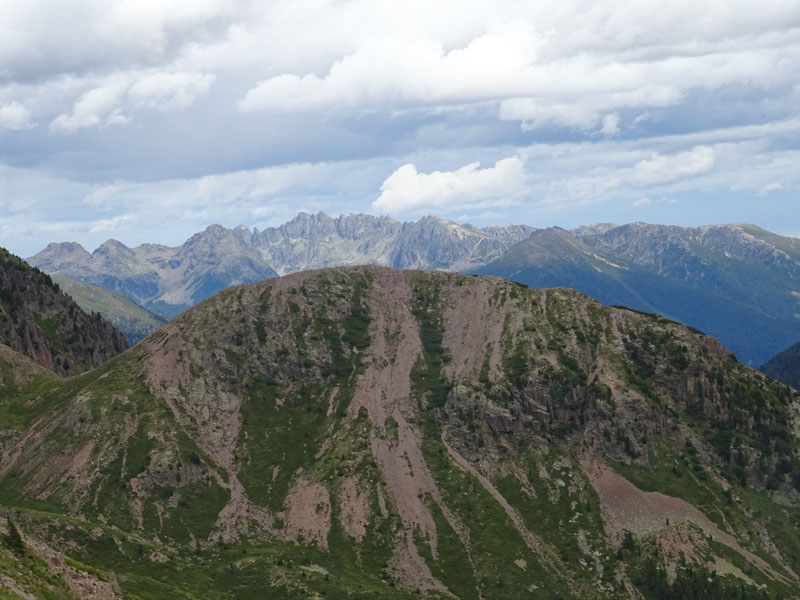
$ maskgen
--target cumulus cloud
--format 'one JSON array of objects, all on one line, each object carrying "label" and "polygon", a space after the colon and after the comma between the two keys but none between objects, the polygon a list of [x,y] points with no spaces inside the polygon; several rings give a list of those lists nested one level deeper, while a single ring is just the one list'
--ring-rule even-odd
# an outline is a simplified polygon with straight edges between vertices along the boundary
[{"label": "cumulus cloud", "polygon": [[18,102],[10,102],[0,106],[0,129],[17,130],[27,129],[33,126],[31,119],[31,112],[24,106]]},{"label": "cumulus cloud", "polygon": [[193,103],[197,97],[206,93],[215,79],[213,74],[180,72],[174,73],[155,72],[137,75],[123,74],[114,74],[102,83],[86,92],[75,102],[71,113],[58,115],[51,123],[51,130],[60,133],[72,133],[81,129],[127,123],[131,112],[142,110],[172,111],[185,109]]},{"label": "cumulus cloud", "polygon": [[381,195],[371,204],[374,211],[386,214],[408,214],[427,210],[438,211],[450,211],[510,204],[523,189],[525,177],[524,165],[518,157],[511,157],[497,161],[493,167],[479,169],[479,163],[472,163],[453,171],[434,171],[428,174],[418,172],[414,164],[405,164],[389,176],[381,186]]},{"label": "cumulus cloud", "polygon": [[[321,68],[282,70],[278,65],[243,96],[239,104],[241,111],[302,112],[320,110],[342,113],[413,107],[432,111],[443,105],[496,101],[499,119],[518,121],[526,132],[548,125],[590,132],[599,128],[603,135],[616,135],[612,115],[622,110],[665,108],[688,102],[697,90],[719,90],[746,80],[751,87],[769,91],[794,84],[800,70],[792,62],[800,59],[800,37],[789,23],[800,24],[796,14],[775,4],[768,9],[782,14],[786,22],[753,3],[740,7],[751,21],[720,6],[715,11],[729,20],[726,27],[710,16],[673,30],[689,5],[680,1],[668,11],[645,2],[633,7],[601,2],[586,12],[579,3],[566,3],[561,11],[515,5],[507,6],[507,21],[488,21],[485,32],[465,32],[462,41],[445,44],[441,30],[430,38],[391,29],[378,37],[365,36],[331,54],[329,64]],[[650,7],[643,16],[641,5]]]},{"label": "cumulus cloud", "polygon": [[662,184],[673,180],[686,178],[706,173],[713,168],[715,161],[715,152],[713,148],[705,146],[699,146],[688,151],[672,155],[655,155],[651,158],[638,162],[633,169],[633,174],[640,183],[647,185]]},{"label": "cumulus cloud", "polygon": [[70,114],[61,114],[52,121],[50,130],[61,133],[71,133],[81,129],[90,127],[123,123],[128,120],[122,113],[121,101],[125,93],[127,86],[126,82],[118,78],[114,78],[100,86],[94,88],[83,94],[79,100],[75,103]]}]

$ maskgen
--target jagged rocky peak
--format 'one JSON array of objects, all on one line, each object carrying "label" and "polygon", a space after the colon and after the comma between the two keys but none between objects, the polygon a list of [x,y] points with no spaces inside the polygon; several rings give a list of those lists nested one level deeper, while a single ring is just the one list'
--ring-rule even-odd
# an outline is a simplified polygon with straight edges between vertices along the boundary
[{"label": "jagged rocky peak", "polygon": [[129,260],[135,258],[135,252],[130,248],[118,240],[113,239],[109,239],[102,244],[92,253],[92,257],[98,260],[115,262]]},{"label": "jagged rocky peak", "polygon": [[233,237],[232,231],[221,225],[217,224],[211,224],[203,231],[195,234],[187,240],[186,245],[193,246],[201,243],[213,243],[223,239]]},{"label": "jagged rocky peak", "polygon": [[597,223],[591,225],[578,227],[571,231],[573,234],[579,237],[587,236],[600,235],[604,234],[620,226],[614,223]]},{"label": "jagged rocky peak", "polygon": [[233,229],[233,235],[243,244],[248,246],[252,245],[254,233],[250,231],[248,227],[242,224],[240,224]]},{"label": "jagged rocky peak", "polygon": [[173,248],[151,244],[130,249],[111,239],[90,255],[73,252],[70,259],[53,260],[54,251],[46,249],[30,259],[33,263],[50,272],[126,294],[135,301],[165,317],[170,317],[196,302],[228,286],[301,270],[341,265],[380,264],[408,268],[437,268],[456,270],[486,264],[530,231],[523,226],[482,230],[433,217],[424,218],[414,223],[403,224],[387,216],[378,217],[365,214],[344,215],[334,218],[320,212],[316,214],[301,213],[283,226],[251,231],[243,224],[231,230],[216,224],[194,235],[181,246]]}]

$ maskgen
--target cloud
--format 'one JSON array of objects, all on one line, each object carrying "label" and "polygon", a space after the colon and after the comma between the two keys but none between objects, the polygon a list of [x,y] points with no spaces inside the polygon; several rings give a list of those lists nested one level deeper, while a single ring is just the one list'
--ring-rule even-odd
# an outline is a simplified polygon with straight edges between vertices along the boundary
[{"label": "cloud", "polygon": [[104,84],[94,88],[83,94],[79,100],[74,104],[71,114],[61,114],[52,121],[50,127],[52,131],[60,133],[71,133],[84,128],[124,123],[128,120],[122,113],[121,101],[126,91],[127,83],[119,78],[113,78]]},{"label": "cloud", "polygon": [[193,103],[197,97],[205,94],[216,78],[214,74],[204,73],[170,73],[158,72],[143,76],[133,83],[127,92],[129,98],[137,108],[165,111],[172,111],[185,109]]},{"label": "cloud", "polygon": [[31,119],[31,112],[24,106],[18,102],[10,102],[0,106],[0,129],[17,130],[27,129],[33,126]]},{"label": "cloud", "polygon": [[619,135],[620,129],[619,130],[620,116],[616,112],[603,116],[600,132],[604,137],[614,137]]},{"label": "cloud", "polygon": [[640,183],[647,185],[662,184],[670,181],[694,176],[708,172],[713,168],[715,161],[715,149],[705,146],[698,146],[689,151],[671,155],[655,155],[651,158],[638,162],[633,169],[633,174]]},{"label": "cloud", "polygon": [[772,182],[760,188],[757,194],[760,197],[766,196],[771,192],[783,190],[783,185],[778,182]]},{"label": "cloud", "polygon": [[427,210],[438,211],[454,211],[469,208],[509,205],[524,187],[525,173],[522,161],[515,156],[497,161],[493,167],[479,169],[479,163],[472,163],[453,171],[434,171],[429,174],[419,173],[413,164],[405,164],[389,176],[381,186],[381,195],[371,204],[374,211],[385,214],[408,214]]},{"label": "cloud", "polygon": [[519,74],[525,69],[525,52],[531,50],[532,39],[513,29],[505,28],[472,39],[466,46],[446,51],[440,40],[392,38],[372,41],[335,61],[326,75],[283,73],[261,81],[245,95],[240,104],[242,111],[272,110],[283,111],[317,110],[331,108],[351,108],[398,107],[482,101],[518,93],[521,89],[517,83]]},{"label": "cloud", "polygon": [[197,97],[206,93],[215,79],[214,74],[180,72],[176,73],[155,72],[139,74],[114,74],[99,85],[84,93],[74,105],[70,114],[61,114],[52,121],[50,127],[52,131],[60,133],[73,133],[81,129],[93,127],[105,127],[129,122],[131,113],[144,110],[153,110],[165,112],[182,110],[191,105]]},{"label": "cloud", "polygon": [[652,200],[650,198],[646,197],[642,197],[635,201],[634,201],[632,206],[636,208],[644,207],[649,206],[652,204]]},{"label": "cloud", "polygon": [[[730,19],[725,25],[710,17],[683,26],[680,35],[671,31],[679,22],[681,11],[692,8],[686,1],[667,11],[647,1],[630,8],[600,1],[591,11],[583,10],[580,4],[567,2],[561,11],[548,11],[541,7],[505,6],[507,18],[488,20],[484,31],[463,31],[463,40],[445,43],[442,29],[429,36],[409,33],[391,25],[378,36],[361,35],[331,51],[328,64],[304,70],[299,66],[282,69],[280,64],[270,64],[272,72],[249,89],[238,105],[243,112],[290,112],[327,111],[337,115],[411,108],[434,112],[442,106],[495,101],[500,120],[518,121],[525,132],[545,127],[563,127],[588,133],[606,125],[603,135],[617,135],[608,118],[621,110],[636,109],[640,115],[659,109],[689,104],[699,91],[729,90],[747,80],[750,89],[786,92],[800,74],[793,61],[800,60],[800,42],[790,23],[799,24],[796,13],[778,5],[769,7],[788,21],[763,14],[763,9],[747,2],[740,15],[718,6],[710,13]],[[428,5],[426,14],[437,10]]]}]

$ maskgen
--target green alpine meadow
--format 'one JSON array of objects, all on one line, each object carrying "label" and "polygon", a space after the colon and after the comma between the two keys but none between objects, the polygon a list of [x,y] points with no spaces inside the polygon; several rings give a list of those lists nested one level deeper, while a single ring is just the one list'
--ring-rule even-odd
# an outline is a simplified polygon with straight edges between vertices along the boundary
[{"label": "green alpine meadow", "polygon": [[84,373],[64,379],[10,348],[0,347],[0,598],[219,599],[304,598],[578,599],[789,598],[800,596],[800,468],[797,391],[742,364],[714,338],[656,315],[602,305],[570,288],[535,289],[497,278],[371,266],[306,271],[222,291],[170,321],[133,348]]}]

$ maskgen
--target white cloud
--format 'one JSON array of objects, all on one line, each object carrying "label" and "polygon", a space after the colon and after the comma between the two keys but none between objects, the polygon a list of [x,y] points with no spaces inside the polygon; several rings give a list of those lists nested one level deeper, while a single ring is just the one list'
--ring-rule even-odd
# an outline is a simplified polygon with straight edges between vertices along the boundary
[{"label": "white cloud", "polygon": [[128,92],[129,99],[139,108],[167,111],[181,110],[191,105],[197,97],[206,93],[217,76],[206,73],[172,73],[158,72],[143,76],[133,83]]},{"label": "white cloud", "polygon": [[127,82],[119,77],[115,77],[102,85],[94,88],[83,94],[79,100],[74,104],[71,114],[61,114],[52,121],[50,127],[52,131],[63,133],[71,133],[84,128],[124,123],[127,119],[121,112],[121,102],[127,87]]},{"label": "white cloud", "polygon": [[686,152],[682,152],[674,155],[661,155],[657,154],[648,159],[638,162],[632,172],[639,182],[646,185],[662,184],[673,180],[682,179],[706,173],[713,168],[715,161],[715,149],[705,146],[698,146]]},{"label": "white cloud", "polygon": [[31,112],[24,106],[18,102],[10,102],[0,106],[0,129],[18,130],[30,128],[34,125],[31,121]]},{"label": "white cloud", "polygon": [[[116,1],[78,0],[62,6],[43,0],[30,0],[23,5],[0,1],[0,75],[21,81],[52,80],[67,76],[83,79],[147,70],[161,75],[140,85],[148,103],[161,107],[186,107],[197,95],[190,86],[209,87],[208,79],[234,73],[243,89],[239,103],[242,111],[389,111],[402,106],[433,110],[440,105],[493,101],[499,103],[499,118],[519,121],[526,130],[548,125],[593,131],[605,116],[623,109],[675,106],[697,90],[713,90],[746,82],[750,88],[769,91],[796,84],[800,67],[800,12],[794,2],[742,0],[734,8],[721,2],[708,5],[699,13],[691,0],[677,0],[666,7],[655,0],[624,4],[607,0],[592,2],[526,3],[513,0],[441,0],[437,2],[372,0],[255,3],[242,0],[206,0]],[[103,125],[106,117],[81,116],[61,107],[58,128],[75,131],[83,121]],[[165,74],[196,74],[181,87]]]},{"label": "white cloud", "polygon": [[[684,0],[668,10],[647,1],[628,8],[609,2],[595,2],[589,11],[580,2],[565,2],[558,12],[542,6],[526,7],[512,3],[496,13],[506,15],[504,19],[488,20],[483,32],[465,29],[461,40],[445,43],[442,30],[423,35],[400,29],[408,23],[389,24],[374,37],[361,30],[354,40],[323,50],[330,53],[328,63],[304,70],[298,65],[285,68],[271,61],[269,75],[250,88],[240,101],[242,111],[302,112],[323,110],[338,113],[388,110],[405,107],[435,110],[442,105],[497,101],[500,119],[519,121],[525,131],[545,126],[565,127],[589,132],[608,123],[608,116],[625,108],[652,109],[679,105],[698,90],[716,90],[747,81],[750,87],[766,91],[793,84],[800,74],[800,37],[791,24],[800,24],[797,14],[784,6],[770,5],[771,15],[752,2],[738,7],[736,15],[720,4],[703,17],[674,29],[692,7]],[[436,8],[427,4],[425,13],[439,14]],[[493,14],[482,2],[476,2],[486,13]]]},{"label": "white cloud", "polygon": [[619,114],[615,113],[610,113],[612,114],[605,115],[602,120],[602,125],[599,132],[606,137],[614,137],[619,135],[620,130],[619,126],[620,120]]},{"label": "white cloud", "polygon": [[451,211],[511,204],[524,187],[525,173],[522,161],[515,156],[497,161],[493,167],[479,169],[479,163],[472,163],[453,171],[435,171],[429,174],[419,173],[413,164],[405,164],[389,176],[381,186],[381,195],[371,204],[374,211],[386,214],[405,214],[423,211]]},{"label": "white cloud", "polygon": [[765,185],[759,189],[757,195],[761,197],[765,196],[771,192],[776,191],[783,190],[783,185],[778,182],[772,182],[766,185]]},{"label": "white cloud", "polygon": [[633,202],[633,207],[639,208],[642,207],[650,206],[652,204],[652,200],[647,197],[643,197]]},{"label": "white cloud", "polygon": [[193,103],[197,97],[206,93],[215,79],[213,74],[180,72],[174,73],[153,72],[149,73],[114,74],[95,87],[84,93],[72,107],[72,112],[59,115],[50,123],[51,130],[60,133],[73,133],[81,129],[93,127],[103,127],[130,122],[130,113],[143,110],[174,111],[185,109]]}]

